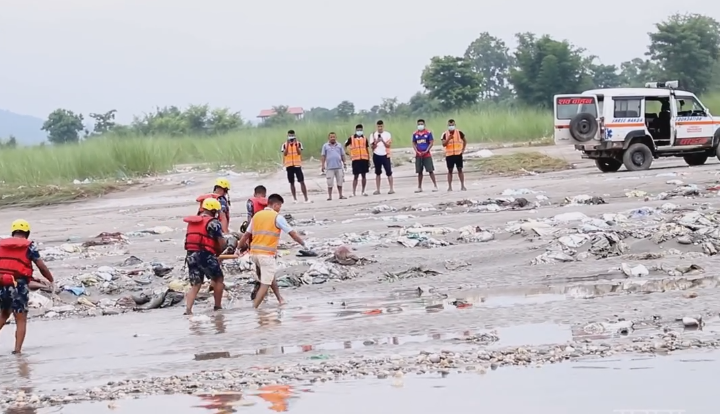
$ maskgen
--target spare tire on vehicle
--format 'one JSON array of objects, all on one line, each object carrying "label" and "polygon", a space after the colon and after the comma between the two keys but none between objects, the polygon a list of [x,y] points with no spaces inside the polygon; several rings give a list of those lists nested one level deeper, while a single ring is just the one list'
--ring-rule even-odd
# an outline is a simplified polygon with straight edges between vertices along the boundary
[{"label": "spare tire on vehicle", "polygon": [[577,141],[582,142],[586,142],[592,140],[597,134],[599,126],[595,116],[589,113],[580,113],[571,119],[569,126],[571,136]]}]

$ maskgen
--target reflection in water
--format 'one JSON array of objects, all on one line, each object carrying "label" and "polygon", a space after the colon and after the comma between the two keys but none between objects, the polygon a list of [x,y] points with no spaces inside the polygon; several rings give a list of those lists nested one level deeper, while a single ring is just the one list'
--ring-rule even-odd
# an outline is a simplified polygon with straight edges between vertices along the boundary
[{"label": "reflection in water", "polygon": [[284,412],[288,411],[289,398],[298,398],[293,396],[292,388],[287,385],[268,385],[260,388],[258,396],[270,404],[270,409],[277,412]]},{"label": "reflection in water", "polygon": [[239,412],[234,407],[240,404],[237,403],[243,400],[243,396],[241,392],[224,392],[226,393],[208,394],[201,394],[199,396],[204,403],[196,406],[197,407],[205,408],[212,411],[216,414],[226,414]]},{"label": "reflection in water", "polygon": [[192,334],[199,336],[205,335],[208,331],[207,327],[209,327],[207,323],[212,322],[215,334],[223,334],[226,332],[227,328],[225,316],[223,313],[216,313],[210,317],[202,315],[191,318],[189,328]]},{"label": "reflection in water", "polygon": [[277,310],[271,310],[257,309],[257,322],[259,327],[277,326],[281,324],[282,313],[279,309]]}]

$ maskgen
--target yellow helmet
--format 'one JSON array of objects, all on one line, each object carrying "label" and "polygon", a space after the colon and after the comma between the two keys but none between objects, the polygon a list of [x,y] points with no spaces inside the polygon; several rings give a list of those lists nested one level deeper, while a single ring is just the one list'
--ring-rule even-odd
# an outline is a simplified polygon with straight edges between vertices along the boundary
[{"label": "yellow helmet", "polygon": [[26,232],[30,232],[30,226],[28,222],[27,221],[22,219],[18,219],[18,220],[13,221],[11,225],[11,233],[18,231]]},{"label": "yellow helmet", "polygon": [[220,211],[221,207],[220,203],[217,199],[211,198],[206,198],[202,203],[202,209],[212,211]]},{"label": "yellow helmet", "polygon": [[229,191],[230,189],[230,184],[228,180],[224,178],[217,178],[215,184],[216,187],[220,187],[224,189]]}]

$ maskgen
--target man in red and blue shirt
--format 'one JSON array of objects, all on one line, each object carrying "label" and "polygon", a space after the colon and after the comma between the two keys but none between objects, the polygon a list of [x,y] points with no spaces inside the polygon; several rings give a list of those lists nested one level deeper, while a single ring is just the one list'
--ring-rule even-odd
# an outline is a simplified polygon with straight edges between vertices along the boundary
[{"label": "man in red and blue shirt", "polygon": [[415,151],[415,169],[418,176],[418,187],[415,193],[419,193],[422,192],[423,170],[429,174],[434,186],[433,192],[439,191],[438,189],[434,172],[434,166],[431,151],[434,141],[432,132],[426,128],[425,121],[422,119],[417,119],[417,130],[412,137],[413,147]]}]

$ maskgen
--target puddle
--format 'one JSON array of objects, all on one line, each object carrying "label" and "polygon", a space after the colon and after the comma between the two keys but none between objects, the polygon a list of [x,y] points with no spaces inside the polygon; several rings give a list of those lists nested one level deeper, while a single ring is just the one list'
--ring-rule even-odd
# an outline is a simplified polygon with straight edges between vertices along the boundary
[{"label": "puddle", "polygon": [[[496,333],[501,339],[497,343],[466,341],[466,337],[489,332],[487,320],[462,331],[414,330],[408,328],[407,333],[390,336],[365,336],[360,333],[351,341],[332,341],[332,331],[324,332],[316,343],[278,342],[278,336],[270,334],[277,324],[299,330],[309,316],[316,323],[334,324],[337,319],[270,309],[260,312],[246,309],[230,310],[214,315],[197,314],[189,320],[178,314],[178,308],[111,317],[75,320],[37,321],[31,322],[24,354],[20,357],[9,355],[11,329],[0,331],[0,372],[18,373],[11,376],[0,376],[0,387],[33,387],[38,393],[50,390],[62,383],[73,389],[96,386],[111,380],[190,373],[201,366],[204,370],[222,369],[231,357],[234,367],[241,368],[258,364],[257,355],[276,356],[297,354],[306,359],[318,354],[343,352],[354,353],[413,353],[422,350],[461,350],[481,345],[504,346],[564,343],[571,338],[571,326],[543,324],[498,329]],[[249,346],[270,342],[276,345],[259,348]]]},{"label": "puddle", "polygon": [[[315,385],[302,389],[279,386],[264,392],[257,391],[246,394],[235,392],[212,396],[172,395],[117,401],[108,409],[108,402],[90,403],[38,410],[36,414],[124,414],[167,411],[176,414],[215,414],[240,412],[250,414],[259,414],[285,411],[295,414],[316,414],[320,412],[342,412],[346,414],[357,414],[393,412],[403,413],[464,412],[476,411],[480,407],[485,411],[504,414],[520,413],[554,414],[559,413],[608,414],[614,413],[707,414],[715,412],[715,374],[720,368],[717,351],[713,353],[682,354],[678,356],[626,358],[572,362],[535,368],[501,368],[481,375],[477,373],[451,374],[445,377],[408,375],[400,379],[348,381]],[[5,414],[20,414],[24,411],[6,411]]]}]

